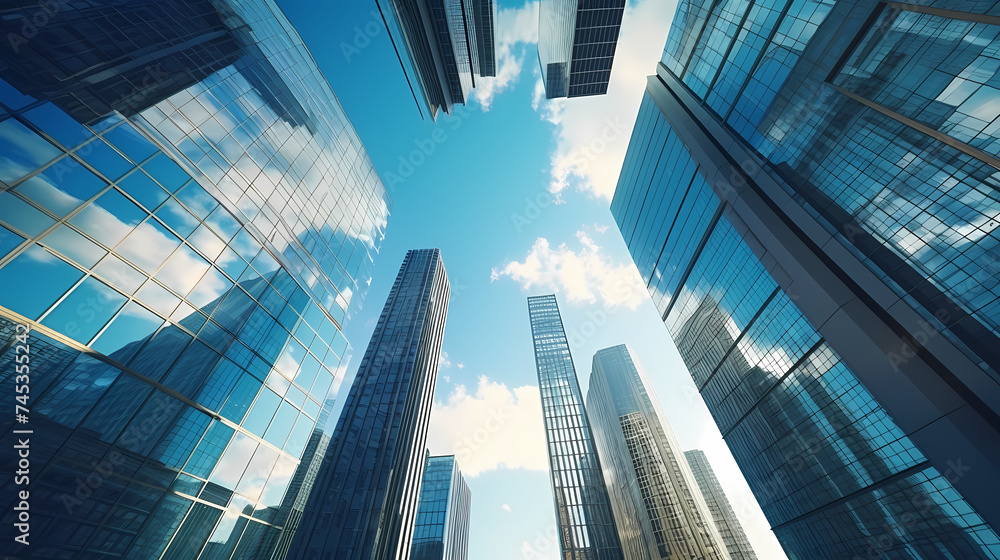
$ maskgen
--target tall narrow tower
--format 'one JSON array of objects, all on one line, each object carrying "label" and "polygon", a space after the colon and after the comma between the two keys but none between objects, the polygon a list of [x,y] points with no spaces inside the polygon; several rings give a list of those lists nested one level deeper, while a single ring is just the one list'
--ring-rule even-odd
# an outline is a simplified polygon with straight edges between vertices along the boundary
[{"label": "tall narrow tower", "polygon": [[741,525],[727,498],[723,489],[717,479],[705,453],[700,450],[691,450],[683,453],[699,487],[726,548],[732,560],[757,560],[757,557],[745,534]]},{"label": "tall narrow tower", "polygon": [[564,558],[596,560],[623,560],[624,556],[609,501],[569,347],[555,295],[528,297],[528,304],[539,383],[561,549]]},{"label": "tall narrow tower", "polygon": [[595,354],[587,399],[587,407],[600,457],[604,460],[603,471],[623,544],[627,549],[636,548],[642,551],[641,558],[656,559],[697,558],[707,560],[729,560],[728,555],[693,475],[682,457],[680,447],[669,425],[660,416],[649,393],[649,383],[641,366],[625,344],[601,350]]},{"label": "tall narrow tower", "polygon": [[408,560],[425,461],[424,452],[450,293],[449,284],[439,250],[409,250],[394,283],[345,404],[288,556],[292,559],[327,557],[354,560]]}]

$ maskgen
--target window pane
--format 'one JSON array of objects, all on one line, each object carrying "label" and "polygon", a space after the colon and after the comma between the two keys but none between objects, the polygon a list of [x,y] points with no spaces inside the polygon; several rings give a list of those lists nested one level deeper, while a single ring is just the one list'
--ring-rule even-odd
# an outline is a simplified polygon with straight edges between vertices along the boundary
[{"label": "window pane", "polygon": [[52,103],[48,103],[24,113],[24,116],[39,128],[54,138],[68,148],[72,148],[91,137],[92,133]]},{"label": "window pane", "polygon": [[32,237],[36,236],[56,222],[29,204],[16,197],[10,191],[0,192],[0,220]]},{"label": "window pane", "polygon": [[36,319],[56,300],[82,276],[82,272],[37,245],[34,244],[0,270],[0,304],[31,319]]},{"label": "window pane", "polygon": [[170,257],[156,276],[162,283],[179,294],[186,295],[196,285],[203,275],[210,267],[209,263],[187,246],[182,244]]},{"label": "window pane", "polygon": [[105,134],[105,139],[109,141],[120,149],[135,162],[140,162],[150,156],[157,151],[157,147],[127,124],[127,123],[116,128]]},{"label": "window pane", "polygon": [[189,235],[199,226],[199,222],[191,213],[186,210],[174,199],[169,199],[155,214],[182,237],[185,238]]},{"label": "window pane", "polygon": [[42,324],[50,327],[82,343],[87,343],[114,315],[125,304],[126,298],[102,282],[92,277],[88,277],[80,284],[53,310],[42,319]]},{"label": "window pane", "polygon": [[105,182],[92,173],[72,158],[64,158],[43,172],[27,180],[17,187],[16,191],[35,201],[58,216],[64,216],[90,198],[106,186]]},{"label": "window pane", "polygon": [[108,327],[91,346],[95,350],[104,354],[121,363],[127,363],[149,336],[153,334],[162,324],[163,320],[137,303],[131,301],[121,310]]},{"label": "window pane", "polygon": [[1,226],[0,227],[0,258],[5,256],[24,241],[22,237]]},{"label": "window pane", "polygon": [[33,132],[17,120],[10,118],[0,123],[0,179],[8,183],[12,183],[62,154],[60,150]]},{"label": "window pane", "polygon": [[155,210],[169,195],[147,175],[140,170],[137,170],[118,183],[123,190],[134,198],[141,204],[151,211]]},{"label": "window pane", "polygon": [[71,222],[92,237],[109,247],[113,247],[127,235],[134,227],[138,225],[147,214],[118,191],[112,189],[86,207],[78,214],[72,218]]},{"label": "window pane", "polygon": [[93,166],[111,180],[115,180],[120,177],[126,172],[134,166],[125,159],[105,142],[99,139],[84,146],[77,151],[77,154]]},{"label": "window pane", "polygon": [[148,277],[143,274],[114,255],[107,255],[93,270],[94,274],[100,276],[114,286],[121,289],[129,294],[133,294]]},{"label": "window pane", "polygon": [[118,253],[141,269],[149,274],[153,274],[166,259],[181,243],[180,239],[151,217],[138,226],[117,248]]},{"label": "window pane", "polygon": [[186,172],[165,154],[159,154],[152,160],[142,166],[147,172],[170,192],[174,192],[186,183],[190,178]]},{"label": "window pane", "polygon": [[42,243],[68,257],[84,267],[91,267],[107,254],[105,250],[68,226],[60,225],[57,229],[49,233],[42,239]]}]

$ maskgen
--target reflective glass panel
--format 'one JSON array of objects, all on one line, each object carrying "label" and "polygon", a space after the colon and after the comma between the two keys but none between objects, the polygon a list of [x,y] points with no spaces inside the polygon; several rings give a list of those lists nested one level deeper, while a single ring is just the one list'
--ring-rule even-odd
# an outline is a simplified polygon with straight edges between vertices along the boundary
[{"label": "reflective glass panel", "polygon": [[82,343],[87,343],[125,303],[126,298],[102,282],[92,277],[88,277],[80,284],[54,309],[44,317],[41,323]]},{"label": "reflective glass panel", "polygon": [[102,140],[98,139],[84,146],[77,151],[77,155],[81,157],[109,179],[116,180],[134,166]]},{"label": "reflective glass panel", "polygon": [[61,217],[66,215],[103,189],[107,184],[72,158],[64,158],[39,174],[27,180],[17,187],[17,192],[37,202],[42,206]]},{"label": "reflective glass panel", "polygon": [[112,189],[90,204],[69,221],[95,239],[109,247],[113,247],[127,235],[133,228],[139,224],[146,215],[141,209],[116,190]]},{"label": "reflective glass panel", "polygon": [[0,270],[0,304],[31,319],[36,319],[82,276],[82,272],[37,245],[32,245]]},{"label": "reflective glass panel", "polygon": [[42,239],[42,243],[75,261],[82,266],[91,267],[107,254],[107,251],[97,245],[67,225],[61,225]]},{"label": "reflective glass panel", "polygon": [[118,314],[110,324],[90,347],[122,363],[126,363],[138,350],[148,337],[152,335],[163,323],[162,319],[135,302],[129,302]]},{"label": "reflective glass panel", "polygon": [[47,103],[23,113],[25,117],[39,128],[54,138],[68,148],[71,148],[90,138],[92,133],[52,103]]},{"label": "reflective glass panel", "polygon": [[20,122],[12,118],[0,122],[0,180],[12,183],[57,157],[63,152],[33,132]]}]

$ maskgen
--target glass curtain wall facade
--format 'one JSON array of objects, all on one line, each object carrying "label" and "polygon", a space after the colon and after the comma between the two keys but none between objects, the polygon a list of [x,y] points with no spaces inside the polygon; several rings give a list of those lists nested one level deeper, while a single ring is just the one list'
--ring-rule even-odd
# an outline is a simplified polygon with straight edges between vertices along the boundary
[{"label": "glass curtain wall facade", "polygon": [[[388,197],[354,129],[297,33],[274,3],[266,0],[95,2],[68,0],[52,4],[6,3],[0,10],[0,28],[11,45],[0,50],[0,382],[10,396],[26,381],[16,376],[15,324],[28,325],[31,354],[25,423],[13,424],[13,415],[0,423],[0,461],[14,465],[15,429],[31,429],[31,544],[0,543],[0,554],[21,558],[268,558],[282,530],[293,531],[295,493],[309,481],[293,484],[293,473],[311,458],[304,451],[349,348],[340,328],[350,303],[364,292],[388,217]],[[11,477],[0,482],[4,524],[10,527],[18,486]]]},{"label": "glass curtain wall facade", "polygon": [[684,451],[685,457],[713,519],[722,540],[732,560],[757,560],[757,556],[749,542],[735,513],[704,452],[700,450]]},{"label": "glass curtain wall facade", "polygon": [[649,392],[649,382],[643,369],[627,346],[620,345],[598,351],[594,356],[586,404],[611,501],[623,546],[628,552],[627,557],[651,559],[699,558],[705,560],[730,560],[687,464],[680,458],[681,450],[672,429],[661,417],[658,404],[654,404]]},{"label": "glass curtain wall facade", "polygon": [[464,479],[454,456],[427,456],[412,544],[411,560],[467,560],[471,504],[471,493]]},{"label": "glass curtain wall facade", "polygon": [[424,452],[450,294],[448,278],[438,249],[410,250],[404,259],[348,395],[287,556],[289,560],[317,560],[323,558],[350,560],[404,560],[409,559],[425,458]]},{"label": "glass curtain wall facade", "polygon": [[607,91],[626,0],[541,0],[539,7],[538,51],[540,67],[547,99],[596,95],[604,95]]},{"label": "glass curtain wall facade", "polygon": [[598,456],[555,295],[529,296],[528,305],[540,391],[550,470],[562,558],[569,560],[621,560],[625,558],[604,481]]},{"label": "glass curtain wall facade", "polygon": [[991,135],[997,118],[982,111],[997,99],[997,6],[992,2],[870,2],[845,0],[735,1],[681,1],[656,75],[650,77],[612,206],[618,225],[659,311],[712,414],[785,550],[793,558],[997,558],[1000,517],[1000,420],[993,302],[997,163]]},{"label": "glass curtain wall facade", "polygon": [[478,78],[495,76],[496,68],[495,24],[498,4],[493,0],[375,0],[386,26],[412,93],[420,111],[436,120],[439,109],[451,115],[455,104],[464,105]]}]

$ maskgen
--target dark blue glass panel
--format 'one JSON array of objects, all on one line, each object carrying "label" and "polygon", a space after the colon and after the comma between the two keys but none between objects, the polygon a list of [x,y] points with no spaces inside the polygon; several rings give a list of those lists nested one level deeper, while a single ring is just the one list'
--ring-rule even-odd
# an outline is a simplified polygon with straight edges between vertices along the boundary
[{"label": "dark blue glass panel", "polygon": [[60,379],[49,388],[35,403],[33,412],[46,416],[55,422],[71,428],[76,426],[121,373],[118,369],[94,358],[81,354],[72,366],[63,373]]},{"label": "dark blue glass panel", "polygon": [[52,103],[46,103],[42,105],[24,113],[24,117],[68,148],[72,148],[93,136],[91,132]]},{"label": "dark blue glass panel", "polygon": [[171,159],[164,154],[159,154],[153,159],[143,165],[143,168],[164,187],[170,192],[174,192],[186,183],[191,177]]},{"label": "dark blue glass panel", "polygon": [[36,99],[23,94],[4,80],[0,78],[0,102],[12,109],[19,109],[29,104]]},{"label": "dark blue glass panel", "polygon": [[78,149],[77,154],[93,166],[111,180],[116,180],[134,166],[102,140],[98,139]]},{"label": "dark blue glass panel", "polygon": [[82,276],[82,272],[37,245],[32,245],[0,270],[0,304],[31,319],[36,319]]},{"label": "dark blue glass panel", "polygon": [[119,436],[121,431],[129,421],[152,390],[151,386],[128,374],[119,376],[113,385],[88,415],[81,426],[103,441],[111,443]]},{"label": "dark blue glass panel", "polygon": [[155,210],[161,203],[169,197],[169,194],[165,191],[148,176],[140,170],[136,171],[120,181],[119,186],[147,209],[151,211]]},{"label": "dark blue glass panel", "polygon": [[248,373],[243,373],[238,383],[229,396],[220,412],[221,415],[233,422],[238,423],[242,422],[251,404],[263,385],[262,381],[258,380]]},{"label": "dark blue glass panel", "polygon": [[159,149],[126,123],[106,133],[103,137],[109,142],[117,147],[136,163],[140,162],[149,157]]}]

